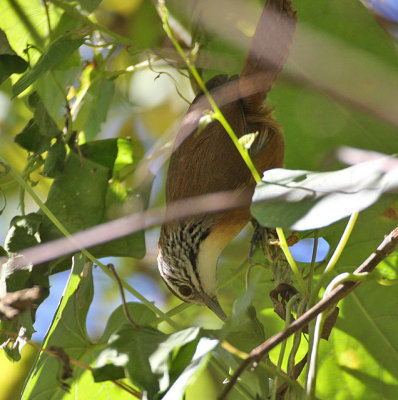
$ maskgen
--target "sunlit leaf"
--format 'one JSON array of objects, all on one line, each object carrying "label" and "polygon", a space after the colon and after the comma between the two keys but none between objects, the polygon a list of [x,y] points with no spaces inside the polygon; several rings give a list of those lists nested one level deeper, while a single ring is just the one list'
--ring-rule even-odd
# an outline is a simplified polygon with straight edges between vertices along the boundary
[{"label": "sunlit leaf", "polygon": [[339,171],[318,173],[307,171],[300,171],[276,169],[265,172],[261,183],[257,187],[253,199],[251,210],[256,218],[263,226],[289,228],[295,230],[307,230],[320,228],[331,224],[352,214],[363,210],[376,203],[382,194],[388,192],[396,192],[398,188],[398,168],[383,172],[383,159],[362,163]]},{"label": "sunlit leaf", "polygon": [[40,243],[39,228],[42,221],[42,217],[36,213],[32,213],[25,216],[14,217],[10,225],[5,241],[5,247],[8,252],[15,253],[23,249],[31,247]]},{"label": "sunlit leaf", "polygon": [[66,153],[65,145],[62,139],[58,138],[54,144],[50,148],[47,154],[42,173],[45,176],[50,177],[54,177],[62,173],[63,170]]},{"label": "sunlit leaf", "polygon": [[0,84],[12,74],[15,73],[21,73],[25,71],[28,65],[27,62],[16,54],[9,45],[7,38],[4,32],[0,28]]},{"label": "sunlit leaf", "polygon": [[[93,297],[93,288],[91,271],[91,267],[85,263],[83,256],[75,256],[73,265],[70,276],[60,303],[57,310],[56,315],[45,339],[43,346],[48,348],[54,345],[60,347],[71,357],[77,359],[82,357],[91,344],[87,335],[85,323],[87,313]],[[26,385],[21,399],[32,399],[39,398],[44,389],[52,398],[61,398],[64,392],[60,384],[59,379],[62,374],[62,366],[58,359],[45,353],[41,353],[34,366]]]},{"label": "sunlit leaf", "polygon": [[[100,365],[114,364],[117,368],[124,366],[131,380],[147,395],[149,399],[156,398],[156,394],[171,390],[167,395],[176,398],[180,398],[186,385],[201,363],[204,356],[218,344],[217,340],[204,338],[200,339],[200,329],[194,327],[168,335],[150,327],[146,326],[133,327],[132,325],[126,325],[112,334],[109,340],[107,348],[99,356]],[[118,369],[114,368],[112,372],[116,373]]]},{"label": "sunlit leaf", "polygon": [[16,96],[21,93],[46,72],[54,67],[61,62],[66,59],[84,43],[85,37],[87,31],[75,32],[70,32],[58,38],[53,42],[50,45],[46,52],[42,54],[42,55],[32,69],[30,70],[16,82],[13,88],[13,95]]}]

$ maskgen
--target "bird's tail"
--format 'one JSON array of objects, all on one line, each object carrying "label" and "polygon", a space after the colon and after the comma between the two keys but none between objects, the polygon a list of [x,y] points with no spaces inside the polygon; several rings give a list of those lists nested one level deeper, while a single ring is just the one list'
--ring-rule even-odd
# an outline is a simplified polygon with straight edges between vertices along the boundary
[{"label": "bird's tail", "polygon": [[251,113],[257,113],[263,106],[263,104],[277,77],[287,59],[293,39],[297,21],[296,12],[290,0],[267,0],[252,39],[248,55],[242,70],[239,86],[242,101],[245,109]]}]

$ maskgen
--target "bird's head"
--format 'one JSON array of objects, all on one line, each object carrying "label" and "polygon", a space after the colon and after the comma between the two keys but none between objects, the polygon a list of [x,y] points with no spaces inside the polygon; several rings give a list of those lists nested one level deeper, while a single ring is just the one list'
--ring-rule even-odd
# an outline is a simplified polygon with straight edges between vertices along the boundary
[{"label": "bird's head", "polygon": [[216,296],[217,281],[216,276],[216,267],[218,258],[222,249],[212,237],[210,228],[205,225],[202,220],[192,220],[194,221],[176,223],[162,227],[158,250],[158,267],[161,275],[170,290],[178,297],[185,302],[192,303],[209,307],[217,316],[224,320],[226,316],[219,303]]}]

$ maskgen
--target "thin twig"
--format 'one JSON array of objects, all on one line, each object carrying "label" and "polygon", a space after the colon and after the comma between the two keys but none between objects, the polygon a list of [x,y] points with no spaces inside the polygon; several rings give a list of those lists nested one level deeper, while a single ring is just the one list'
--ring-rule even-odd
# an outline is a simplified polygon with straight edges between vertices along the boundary
[{"label": "thin twig", "polygon": [[127,319],[135,328],[139,328],[139,325],[134,321],[130,315],[127,305],[124,291],[123,286],[117,273],[115,269],[113,264],[109,263],[107,266],[110,270],[115,278],[116,282],[117,282],[122,299],[122,302],[125,315]]},{"label": "thin twig", "polygon": [[[291,335],[305,326],[319,314],[332,306],[351,292],[362,283],[359,281],[354,282],[347,281],[334,288],[329,295],[321,300],[315,305],[292,323],[287,328],[271,337],[263,343],[252,350],[249,355],[241,364],[232,377],[218,400],[226,399],[227,395],[233,387],[241,374],[245,371],[247,367],[253,363],[257,363],[271,350],[280,343]],[[393,251],[398,244],[398,227],[388,234],[379,246],[354,272],[354,274],[362,274],[365,272],[370,272],[385,258]]]}]

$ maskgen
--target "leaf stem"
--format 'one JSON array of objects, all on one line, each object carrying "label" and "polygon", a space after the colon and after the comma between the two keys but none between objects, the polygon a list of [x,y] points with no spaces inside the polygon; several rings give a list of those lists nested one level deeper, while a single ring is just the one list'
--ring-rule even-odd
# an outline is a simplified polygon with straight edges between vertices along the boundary
[{"label": "leaf stem", "polygon": [[335,250],[326,267],[323,273],[320,277],[313,291],[309,303],[310,308],[315,302],[320,290],[329,274],[333,269],[337,263],[346,245],[354,227],[358,217],[359,213],[356,212],[351,215],[344,231]]},{"label": "leaf stem", "polygon": [[326,267],[324,272],[325,274],[329,273],[333,269],[341,255],[346,245],[354,227],[358,217],[359,213],[360,212],[356,212],[351,215],[346,227],[334,252]]},{"label": "leaf stem", "polygon": [[298,268],[296,263],[292,256],[287,243],[285,235],[282,228],[276,228],[277,233],[279,241],[279,244],[289,264],[299,283],[301,287],[303,293],[307,299],[309,294],[305,283],[302,275]]},{"label": "leaf stem", "polygon": [[[290,324],[291,318],[291,314],[292,306],[299,296],[299,294],[296,294],[289,300],[286,306],[286,312],[285,329]],[[280,349],[278,361],[277,368],[280,373],[282,372],[282,365],[285,352],[286,349],[287,339],[281,343],[281,349]],[[277,391],[278,387],[278,376],[275,376],[274,380],[272,393],[271,400],[276,400]]]}]

